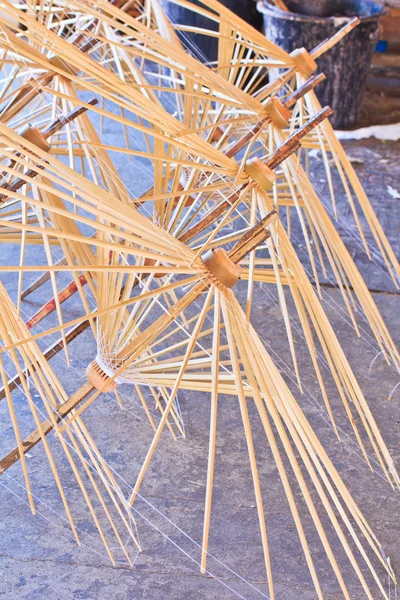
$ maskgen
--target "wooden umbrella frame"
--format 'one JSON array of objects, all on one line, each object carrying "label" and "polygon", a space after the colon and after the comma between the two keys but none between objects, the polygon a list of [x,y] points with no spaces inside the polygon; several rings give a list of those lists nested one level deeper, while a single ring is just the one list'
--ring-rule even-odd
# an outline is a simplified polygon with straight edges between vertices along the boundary
[{"label": "wooden umbrella frame", "polygon": [[[47,404],[50,409],[47,421],[39,424],[33,435],[41,442],[53,428],[61,438],[63,433],[80,424],[81,415],[96,398],[120,377],[125,378],[133,367],[133,381],[157,382],[170,390],[168,400],[130,500],[133,504],[161,434],[172,411],[178,389],[192,389],[211,393],[212,412],[203,547],[203,570],[206,559],[213,479],[218,394],[225,393],[236,396],[239,401],[252,472],[270,593],[274,595],[264,512],[246,403],[247,396],[254,400],[275,458],[318,597],[323,597],[301,522],[268,420],[268,414],[272,417],[326,552],[345,597],[349,595],[291,446],[295,445],[350,561],[368,597],[373,597],[330,504],[329,496],[384,595],[384,589],[326,473],[330,476],[345,504],[375,554],[392,577],[390,568],[381,557],[380,548],[359,510],[344,486],[233,294],[229,289],[238,277],[237,263],[267,241],[278,257],[288,285],[298,286],[304,274],[283,228],[274,223],[276,217],[267,210],[272,207],[265,189],[271,182],[270,171],[298,147],[299,133],[283,141],[267,163],[252,160],[237,168],[231,160],[165,114],[152,116],[154,101],[145,102],[142,94],[135,97],[137,113],[150,119],[159,139],[166,140],[166,132],[174,138],[175,147],[206,158],[195,179],[200,182],[178,191],[183,196],[178,203],[197,192],[196,186],[205,181],[203,173],[216,173],[214,160],[219,162],[223,177],[233,177],[239,189],[251,194],[252,204],[259,212],[269,213],[239,238],[228,253],[209,239],[208,255],[200,257],[205,244],[194,250],[156,224],[143,217],[135,208],[136,202],[125,202],[67,167],[43,149],[0,125],[3,152],[12,165],[4,167],[5,172],[40,191],[41,196],[31,198],[3,185],[4,195],[43,210],[41,203],[53,217],[52,227],[45,231],[44,223],[12,223],[21,230],[75,243],[78,249],[95,247],[95,263],[68,259],[65,265],[45,265],[49,271],[83,272],[96,280],[98,308],[69,323],[62,322],[47,332],[65,331],[67,327],[96,319],[112,335],[119,331],[116,318],[123,324],[124,335],[118,342],[119,350],[112,365],[103,360],[98,366],[107,367],[100,379],[90,381],[73,397],[66,399],[58,385],[56,401]],[[31,334],[23,325],[17,311],[8,304],[12,318],[4,315],[1,353],[21,351],[29,374],[40,388],[42,372],[55,384],[51,369],[37,347],[31,348],[43,334]],[[181,314],[198,298],[206,298],[199,313],[191,321],[179,346],[184,353],[173,359],[157,360],[166,353],[155,345]],[[165,298],[166,290],[187,288],[175,305],[146,327],[138,327],[152,297]],[[393,464],[365,405],[358,405],[369,432],[388,477],[398,483]],[[81,214],[68,212],[56,198],[73,203],[80,210],[90,210],[95,218],[92,223],[97,235],[89,237],[66,226],[65,219],[88,225],[88,219]],[[205,363],[206,353],[194,354],[194,348],[202,336],[206,316],[212,310],[213,317],[211,357]],[[130,290],[140,274],[142,291],[136,296],[121,297],[122,283],[113,287],[121,274],[131,279]],[[345,363],[341,362],[340,378],[349,391],[353,385]],[[318,310],[311,286],[306,288],[307,295],[302,298],[314,311]],[[125,315],[126,307],[136,304],[142,308],[136,321]],[[12,455],[22,460],[27,447],[16,434],[18,451]],[[67,79],[77,78],[62,65],[55,70]],[[160,273],[170,276],[163,285],[151,288]],[[220,355],[222,350],[229,352],[228,373]],[[326,340],[331,334],[325,321],[320,331]],[[12,412],[8,381],[3,381],[6,397]],[[35,55],[35,61],[45,67],[47,58]],[[220,344],[221,328],[226,332],[227,345]],[[24,371],[17,368],[20,383],[26,382]],[[16,342],[9,337],[7,327],[16,331]],[[176,188],[168,193],[173,198],[179,194]],[[21,274],[25,268],[20,264],[15,270]],[[344,361],[338,349],[335,360]],[[359,404],[361,399],[353,393],[353,401]],[[10,302],[2,287],[4,303]],[[134,265],[126,261],[128,256],[135,260]],[[96,455],[96,465],[104,466]],[[283,425],[290,431],[291,443]],[[87,108],[86,103],[80,103],[80,109]],[[320,316],[315,313],[314,325]]]},{"label": "wooden umbrella frame", "polygon": [[[300,296],[295,301],[298,313],[303,327],[306,334],[306,338],[324,397],[326,406],[334,425],[334,420],[318,366],[317,356],[308,323],[310,316],[315,328],[333,373],[337,373],[335,379],[348,413],[350,416],[346,395],[350,394],[349,398],[361,398],[361,405],[365,403],[362,394],[352,374],[349,366],[343,355],[339,358],[336,348],[338,345],[333,333],[327,324],[324,330],[318,326],[318,321],[313,316],[315,309],[323,316],[323,312],[310,287],[304,288],[306,278],[304,273],[297,264],[296,271],[298,275],[298,279],[288,276],[288,273],[294,269],[293,262],[295,254],[287,238],[284,246],[276,243],[272,256],[278,256],[278,251],[280,248],[280,257],[272,260],[272,265],[276,283],[280,292],[280,298],[283,312],[286,316],[286,323],[289,342],[292,352],[299,383],[301,385],[292,336],[284,296],[282,292],[282,276],[279,272],[278,264],[284,265],[285,272],[283,273],[285,282],[290,287],[291,291],[294,296],[298,295],[297,288],[300,292]],[[253,183],[251,187],[247,183],[243,185],[248,194],[253,188],[254,190],[252,202],[255,207],[262,211],[267,212],[272,209],[272,205],[268,203],[265,193],[261,188],[265,182],[259,178],[259,174],[265,177],[264,170],[271,177],[272,172],[270,169],[275,167],[282,160],[286,157],[289,150],[294,151],[299,143],[299,137],[301,133],[306,134],[308,130],[307,128],[302,132],[301,130],[295,133],[293,137],[286,141],[286,146],[282,145],[274,154],[266,164],[258,162],[250,161],[247,167],[248,174],[253,176]],[[90,257],[83,259],[84,255],[75,254],[73,259],[69,255],[69,265],[49,265],[48,269],[51,273],[69,270],[74,273],[82,269],[82,260],[89,261],[90,266],[84,268],[84,275],[87,280],[94,276],[87,277],[87,273],[91,270],[95,273],[99,270],[94,268],[94,259]],[[19,176],[15,182],[9,186],[9,191],[4,187],[3,195],[12,197],[20,186],[32,180],[32,176],[40,173],[39,169],[35,170],[30,169],[23,175]],[[64,232],[63,236],[65,237],[67,231],[70,231],[69,237],[75,240],[78,232],[71,228],[66,220],[54,222],[58,230]],[[210,224],[210,214],[204,218],[205,224],[201,220],[192,227],[192,235],[195,236],[202,232],[202,230]],[[209,244],[204,244],[199,248],[203,249],[212,248],[214,243],[215,231],[213,235],[208,237]],[[23,267],[21,263],[18,267],[7,267],[7,269],[17,271],[20,273],[28,269],[32,271],[32,267]],[[289,269],[285,262],[285,253],[289,254],[292,265]],[[210,213],[214,220],[219,217],[221,211],[214,210]],[[250,281],[254,275],[254,269],[257,264],[257,258],[252,265],[253,272],[250,271],[250,276],[247,276]],[[177,238],[179,240],[187,242],[190,238],[187,234]],[[23,162],[18,151],[14,159],[15,162]],[[38,318],[33,317],[28,323],[33,325],[38,323]],[[163,273],[162,269],[154,266],[153,271],[154,273],[158,272],[159,275]],[[64,215],[65,211],[60,204],[56,212]],[[338,374],[344,367],[346,375],[344,379]],[[114,298],[115,303],[120,294],[126,293],[121,289]],[[314,307],[312,311],[306,306],[310,300]],[[87,302],[83,302],[87,314],[90,314]],[[310,298],[303,307],[303,302],[305,298],[304,293]],[[23,231],[27,231],[27,226],[21,223],[20,227]],[[355,433],[361,443],[357,428],[353,426]],[[48,161],[46,159],[40,169],[47,165]],[[41,317],[50,312],[41,311]],[[38,229],[32,225],[29,227],[34,231]],[[78,263],[76,268],[72,266],[75,261]],[[107,270],[112,271],[112,262]],[[62,324],[62,319],[59,314],[60,327]],[[55,198],[55,193],[53,190],[51,198]],[[147,259],[154,261],[154,257],[147,257]],[[265,277],[261,270],[261,280]],[[247,308],[247,314],[249,314],[250,303]],[[36,270],[41,270],[43,267],[38,266]],[[318,119],[314,119],[314,124],[318,123]],[[282,231],[279,238],[283,239]],[[34,202],[30,201],[31,205],[35,206]],[[199,256],[199,251],[197,251],[195,256]],[[55,308],[54,303],[49,308]],[[9,153],[10,158],[15,155]],[[365,450],[363,455],[367,458]],[[355,405],[360,405],[358,400]],[[319,119],[325,115],[322,113]],[[360,414],[364,420],[362,411]],[[308,311],[309,317],[305,316]],[[51,126],[49,130],[54,130]],[[49,220],[54,220],[54,216]],[[15,223],[13,227],[18,227]],[[6,266],[2,268],[6,271]],[[349,381],[353,381],[350,386]],[[369,414],[367,418],[371,418]],[[325,333],[329,331],[328,335]],[[281,251],[285,248],[284,252]]]},{"label": "wooden umbrella frame", "polygon": [[[306,230],[303,214],[304,210],[320,258],[322,257],[319,242],[320,242],[327,255],[334,274],[340,288],[354,327],[358,331],[352,308],[352,300],[348,289],[353,288],[374,332],[376,338],[382,349],[389,344],[389,356],[396,356],[392,343],[389,339],[387,330],[381,318],[365,285],[344,245],[341,241],[325,210],[308,181],[306,175],[299,171],[298,162],[293,158],[289,158],[287,166],[282,172],[288,192],[292,195],[302,222],[302,227],[313,268],[313,274],[318,284],[318,276],[313,255],[312,247]],[[272,126],[273,136],[280,143],[283,138],[282,128]],[[175,183],[179,192],[181,184],[175,177]],[[160,215],[156,210],[156,219],[159,223]],[[160,182],[153,189],[160,188]],[[163,198],[160,206],[165,206]],[[181,201],[180,212],[184,205]],[[185,137],[193,134],[189,131]],[[111,6],[112,11],[118,10]],[[166,215],[170,215],[170,208]],[[182,138],[183,133],[178,134]],[[218,158],[221,162],[221,154]],[[276,200],[276,193],[273,198]],[[101,80],[98,85],[102,85]]]},{"label": "wooden umbrella frame", "polygon": [[[293,152],[298,146],[300,137],[300,133],[304,134],[310,130],[303,127],[301,132],[297,132],[288,140],[282,146],[282,148],[287,148],[287,152]],[[269,166],[273,168],[284,158],[287,158],[287,155],[279,149],[278,149],[275,156],[273,157],[272,162],[269,163]],[[268,208],[268,201],[264,193],[260,206],[260,200],[256,203],[256,207],[261,208],[262,211],[266,212],[266,208]],[[311,339],[309,333],[307,336],[309,345],[311,350],[312,356],[314,356],[314,365],[315,363],[315,349],[311,343]],[[293,342],[291,339],[290,327],[288,330],[289,338],[291,345],[292,353],[293,351],[295,365],[297,364],[294,353],[294,347]],[[212,215],[214,219],[220,216],[219,208],[215,212],[211,211]],[[318,114],[315,118],[311,120],[314,126],[320,122]],[[304,327],[304,313],[302,309],[298,306],[298,311],[300,308],[299,315],[303,315],[301,318],[303,326]],[[67,74],[72,77],[74,77],[73,72],[74,74],[74,69],[70,67],[67,70]],[[188,189],[190,190],[185,190],[185,195],[188,196],[194,192],[193,188]],[[326,394],[324,393],[324,396],[327,407],[329,407],[329,404],[327,400]],[[195,230],[195,233],[198,233],[198,224],[192,228]],[[184,233],[181,240],[186,242],[187,238]],[[60,66],[62,68],[66,65],[65,61],[64,59]],[[223,165],[224,157],[223,157],[218,156],[218,157]],[[213,150],[210,160],[214,159],[215,153]],[[320,383],[322,380],[318,369],[317,371]],[[392,357],[396,359],[396,354],[392,352]],[[228,167],[232,168],[233,164],[231,161]],[[280,298],[284,300],[284,296],[280,293]],[[248,163],[247,170],[248,172],[250,167],[250,163]],[[48,314],[45,309],[41,314]],[[284,311],[286,314],[286,308],[283,304]],[[305,89],[307,92],[308,88],[306,84]],[[33,322],[38,321],[34,317]],[[296,370],[299,379],[299,374],[297,369]],[[212,241],[209,237],[208,242]],[[324,391],[323,384],[321,389]],[[209,219],[208,215],[205,220]],[[320,116],[324,116],[323,112]],[[289,143],[293,140],[293,144]],[[54,307],[54,302],[53,304],[49,303]],[[348,369],[348,365],[346,365],[346,369]],[[42,59],[44,63],[45,58]],[[56,268],[61,269],[61,265],[60,267]],[[295,100],[297,97],[295,94]],[[229,157],[228,160],[232,160]],[[258,165],[260,162],[258,160]],[[238,177],[236,174],[236,179]],[[269,205],[269,210],[271,207]],[[262,277],[264,280],[264,275]],[[54,66],[52,63],[52,67]],[[279,159],[277,163],[278,157]],[[182,199],[180,202],[182,203]],[[281,282],[279,285],[281,286]],[[247,312],[249,313],[249,309]],[[286,322],[288,322],[287,320],[286,318]],[[257,175],[256,178],[257,181]],[[22,273],[22,267],[21,270]],[[237,147],[237,142],[236,145]],[[256,171],[257,173],[257,168]],[[247,184],[242,184],[245,185]],[[332,414],[331,417],[332,419]]]},{"label": "wooden umbrella frame", "polygon": [[[196,258],[195,253],[139,214],[135,208],[124,206],[94,184],[75,174],[56,159],[49,157],[46,178],[51,181],[61,176],[79,181],[88,208],[102,215],[102,221],[95,223],[100,232],[107,229],[113,237],[135,240],[139,247],[121,246],[97,237],[95,243],[101,261],[105,252],[130,253],[137,260],[144,256],[153,259],[159,252],[160,264],[144,267],[152,273],[164,268],[173,274],[178,270],[186,279],[170,284],[185,290],[178,303],[134,336],[130,335],[120,346],[122,363],[95,392],[91,381],[79,392],[88,398],[78,408],[73,397],[65,399],[57,386],[57,401],[53,401],[47,422],[39,423],[37,436],[43,442],[50,427],[56,430],[60,438],[79,422],[85,409],[115,380],[126,373],[128,368],[143,364],[139,376],[155,377],[171,389],[168,401],[129,502],[133,504],[173,404],[178,388],[211,391],[213,428],[210,438],[209,465],[203,547],[203,569],[206,568],[207,543],[209,532],[215,449],[215,424],[218,396],[222,393],[236,396],[239,402],[251,466],[270,594],[274,598],[274,592],[265,517],[246,399],[250,397],[255,401],[280,474],[318,597],[323,597],[301,520],[283,465],[269,420],[270,414],[296,475],[297,480],[330,563],[333,568],[345,597],[349,596],[332,548],[326,537],[321,522],[291,445],[294,444],[317,491],[348,558],[368,597],[372,597],[365,579],[345,534],[345,529],[357,546],[382,593],[384,589],[354,527],[347,518],[341,502],[345,503],[367,543],[391,576],[390,569],[381,556],[379,546],[365,520],[346,489],[259,339],[226,283],[225,275],[221,276],[221,269],[229,272],[232,285],[239,275],[233,266],[271,236],[266,226],[274,216],[270,215],[243,236],[221,262],[214,251],[211,257]],[[183,308],[192,304],[195,299],[202,297],[202,307],[192,322],[192,331],[180,345],[184,354],[158,366],[149,363],[146,351],[157,339],[166,337],[166,327],[173,324]],[[8,304],[20,331],[14,341],[8,337],[6,329],[2,329],[4,345],[0,352],[22,352],[31,376],[37,378],[44,372],[47,378],[54,382],[52,370],[36,345],[33,358],[25,354],[41,336],[31,334]],[[213,302],[212,353],[206,365],[194,351],[199,338],[203,336],[205,318]],[[145,287],[142,294],[91,313],[92,318],[108,317],[141,300],[145,302],[156,293]],[[1,133],[17,142],[19,137],[0,125]],[[20,440],[18,457],[23,458],[27,445]],[[230,362],[221,361],[221,352],[228,352]],[[43,152],[24,139],[25,144],[39,154]],[[333,505],[339,511],[344,529],[334,512]],[[224,331],[227,338],[227,346],[219,339]],[[99,273],[107,272],[107,266],[98,265]],[[38,185],[45,189],[46,183],[38,179]],[[325,473],[329,473],[337,492],[330,482]],[[36,363],[35,371],[30,368],[32,361]],[[74,198],[75,204],[80,205],[82,200]],[[26,380],[20,368],[21,382]],[[143,270],[143,263],[135,271]],[[39,360],[41,371],[36,368]],[[7,300],[2,288],[3,299]]]},{"label": "wooden umbrella frame", "polygon": [[[180,23],[171,23],[161,7],[159,0],[147,0],[143,5],[142,13],[138,18],[155,28],[168,39],[182,45],[182,38],[177,38],[177,32],[208,36],[218,40],[218,61],[213,67],[219,74],[262,102],[268,102],[271,95],[282,94],[282,88],[286,86],[289,91],[304,83],[307,78],[316,71],[318,58],[336,44],[360,22],[357,18],[350,19],[336,35],[321,44],[309,53],[303,48],[288,54],[277,48],[272,43],[216,0],[194,4],[188,0],[179,1],[179,5],[201,16],[217,26],[217,31],[202,29]],[[338,173],[351,209],[358,232],[367,255],[371,260],[371,253],[358,214],[354,199],[358,202],[362,212],[366,219],[381,255],[396,287],[400,273],[400,266],[357,176],[329,121],[325,121],[310,137],[303,140],[302,147],[308,164],[308,151],[317,149],[321,151],[326,172],[334,212],[337,217],[334,187],[328,155],[330,155]],[[320,110],[321,106],[314,92],[310,93],[301,98],[295,108],[291,126],[295,127]],[[259,79],[279,68],[287,70],[260,88]],[[177,0],[166,0],[165,4],[177,4]],[[247,74],[252,70],[256,73],[251,77]]]}]

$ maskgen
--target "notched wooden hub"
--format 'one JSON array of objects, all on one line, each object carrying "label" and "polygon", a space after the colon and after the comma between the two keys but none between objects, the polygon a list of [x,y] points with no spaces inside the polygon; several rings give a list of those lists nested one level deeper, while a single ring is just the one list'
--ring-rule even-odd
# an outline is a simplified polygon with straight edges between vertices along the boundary
[{"label": "notched wooden hub", "polygon": [[[88,380],[95,388],[99,389],[103,388],[102,390],[104,392],[108,392],[114,390],[118,385],[116,381],[111,381],[111,378],[103,370],[99,365],[95,359],[88,366],[86,370],[86,375]],[[106,384],[109,379],[110,382],[105,388],[102,387]]]},{"label": "notched wooden hub", "polygon": [[42,134],[38,129],[34,127],[28,126],[20,133],[21,138],[22,137],[42,150],[48,153],[51,147],[48,143],[45,138]]},{"label": "notched wooden hub", "polygon": [[251,179],[260,186],[263,190],[267,192],[271,190],[273,186],[276,179],[276,176],[274,172],[258,158],[255,157],[246,161],[245,170]]},{"label": "notched wooden hub", "polygon": [[[149,258],[145,258],[144,262],[144,266],[146,267],[150,267],[155,266],[157,261],[154,259]],[[154,278],[161,278],[165,276],[165,273],[156,273],[158,272],[154,273]]]},{"label": "notched wooden hub", "polygon": [[264,112],[269,116],[273,124],[278,128],[283,129],[288,127],[291,116],[291,111],[281,102],[279,98],[275,97],[270,97],[264,105]]},{"label": "notched wooden hub", "polygon": [[296,68],[305,76],[307,77],[317,70],[317,65],[315,61],[309,52],[304,48],[299,48],[291,52],[290,55],[294,60]]},{"label": "notched wooden hub", "polygon": [[221,284],[228,288],[232,288],[237,283],[241,276],[241,270],[240,266],[234,263],[229,256],[225,249],[221,248],[217,248],[208,251],[202,258],[204,264],[210,272],[217,280]]}]

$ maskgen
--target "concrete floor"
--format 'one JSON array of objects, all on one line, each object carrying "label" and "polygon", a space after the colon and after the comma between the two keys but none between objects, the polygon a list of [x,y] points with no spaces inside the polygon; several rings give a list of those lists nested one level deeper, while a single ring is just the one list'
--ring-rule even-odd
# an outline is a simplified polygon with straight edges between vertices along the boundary
[{"label": "concrete floor", "polygon": [[[221,398],[210,552],[215,558],[209,561],[210,576],[200,575],[198,566],[206,479],[209,399],[194,393],[180,393],[180,402],[185,422],[186,438],[174,442],[170,436],[164,435],[142,489],[143,497],[137,504],[137,524],[144,549],[132,568],[125,565],[111,566],[99,541],[90,535],[93,531],[87,525],[83,544],[79,549],[72,539],[67,526],[53,511],[62,512],[53,503],[54,487],[49,473],[43,469],[43,453],[39,446],[32,451],[29,465],[38,502],[38,515],[32,516],[24,500],[20,470],[17,465],[0,482],[0,502],[2,517],[0,524],[0,598],[15,600],[115,600],[254,599],[268,597],[253,491],[238,405],[229,398]],[[399,493],[393,492],[383,479],[378,466],[372,474],[360,456],[332,382],[327,382],[338,423],[345,433],[339,442],[326,422],[316,378],[305,356],[300,364],[307,392],[302,396],[292,387],[305,413],[375,532],[400,577],[400,550]],[[276,467],[268,451],[261,428],[255,423],[254,436],[260,462],[260,474],[270,539],[277,600],[312,600],[316,597],[283,496]],[[387,397],[398,381],[398,376],[379,356],[369,370],[377,352],[367,339],[358,339],[337,312],[334,302],[340,303],[339,292],[326,286],[324,305],[362,387],[385,440],[398,466],[400,462],[400,386],[391,401]],[[85,418],[107,460],[131,485],[153,434],[132,391],[126,389],[122,409],[110,398],[104,397],[92,406]],[[400,191],[398,159],[400,143],[365,141],[345,143],[348,153],[359,161],[356,168],[378,215],[398,254],[400,212],[399,201],[388,194],[387,185]],[[390,281],[379,266],[367,262],[364,255],[345,232],[345,240],[362,272],[395,339],[400,340],[399,300]],[[257,329],[284,362],[291,363],[279,313],[264,289],[258,288],[254,304],[253,321]],[[76,389],[86,365],[96,353],[92,335],[88,332],[71,345],[73,376],[66,378],[67,391]],[[342,597],[333,573],[315,542],[314,558],[318,567],[326,599],[334,600]],[[366,597],[344,560],[343,572],[354,600]],[[32,313],[44,300],[44,291],[26,303],[26,311]],[[318,187],[326,194],[326,182],[317,164],[315,175]],[[370,582],[373,598],[381,598],[374,583]],[[62,356],[55,360],[55,368],[63,370]],[[73,497],[77,487],[67,485]],[[1,436],[10,435],[9,427]]]}]

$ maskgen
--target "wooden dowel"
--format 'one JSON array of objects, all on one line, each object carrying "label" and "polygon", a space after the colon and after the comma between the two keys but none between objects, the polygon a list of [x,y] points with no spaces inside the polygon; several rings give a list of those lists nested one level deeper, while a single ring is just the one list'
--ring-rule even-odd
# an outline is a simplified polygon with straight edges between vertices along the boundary
[{"label": "wooden dowel", "polygon": [[294,104],[306,94],[313,89],[320,83],[326,79],[325,73],[321,73],[310,77],[306,82],[299,87],[282,102],[288,108],[292,107]]},{"label": "wooden dowel", "polygon": [[[86,398],[95,389],[88,381],[52,414],[54,422],[58,423]],[[42,434],[47,435],[53,428],[52,419],[49,418],[41,423],[41,433],[39,428],[30,434],[22,443],[24,455],[25,454],[30,451],[42,438]],[[20,459],[19,451],[18,447],[15,448],[0,460],[0,474],[8,469]]]},{"label": "wooden dowel", "polygon": [[[310,51],[310,55],[315,59],[319,58],[325,52],[336,44],[346,35],[360,23],[359,18],[355,17],[335,34],[332,38],[325,40]],[[279,81],[281,86],[285,84],[295,73],[295,69],[292,67],[283,72],[279,77]],[[266,92],[274,91],[277,89],[276,82],[270,83],[261,90],[263,97],[266,97]]]},{"label": "wooden dowel", "polygon": [[220,217],[230,207],[232,203],[231,199],[226,199],[216,206],[207,214],[195,224],[195,225],[179,236],[179,240],[184,243],[186,243],[190,240],[197,236],[198,234],[206,229]]},{"label": "wooden dowel", "polygon": [[[307,81],[282,102],[288,109],[292,106],[302,97],[312,89],[313,89],[327,77],[322,73],[318,75],[310,77]],[[225,152],[226,156],[231,157],[235,156],[260,130],[265,124],[270,122],[270,116],[265,116],[256,123],[257,124],[241,138],[234,143],[234,145]]]},{"label": "wooden dowel", "polygon": [[238,263],[247,255],[254,250],[266,240],[270,235],[269,231],[265,227],[277,218],[277,212],[273,210],[261,220],[245,234],[233,248],[229,254],[229,256],[233,262]]},{"label": "wooden dowel", "polygon": [[[6,189],[11,192],[16,192],[28,182],[23,178],[17,178],[14,182],[8,185],[3,185],[0,189]],[[29,169],[24,175],[27,177],[32,178],[36,177],[38,174],[38,170]],[[3,202],[4,200],[9,198],[9,196],[4,194],[0,194],[0,202]],[[43,170],[45,167],[39,166],[36,168]]]},{"label": "wooden dowel", "polygon": [[299,129],[292,134],[267,160],[266,164],[270,169],[274,169],[297,149],[300,145],[300,141],[304,137],[325,119],[333,114],[333,110],[327,106],[317,113],[311,118]]},{"label": "wooden dowel", "polygon": [[[86,106],[75,109],[66,115],[59,117],[45,128],[41,133],[46,139],[54,134],[61,129],[67,124],[71,122],[80,116],[89,109]],[[98,99],[93,98],[87,102],[92,106],[98,104]]]},{"label": "wooden dowel", "polygon": [[[56,309],[56,302],[54,296],[53,298],[44,304],[26,323],[27,327],[30,329],[39,323],[43,319]],[[74,294],[78,289],[77,282],[73,281],[69,284],[58,293],[58,298],[60,305],[64,302]],[[87,282],[85,275],[81,274],[79,278],[81,285],[85,285]]]},{"label": "wooden dowel", "polygon": [[[50,279],[50,273],[47,272],[38,278],[29,286],[24,290],[22,292],[21,296],[21,300],[25,299],[26,297],[35,291]],[[62,265],[67,263],[66,258],[64,257],[57,262],[56,265]]]}]

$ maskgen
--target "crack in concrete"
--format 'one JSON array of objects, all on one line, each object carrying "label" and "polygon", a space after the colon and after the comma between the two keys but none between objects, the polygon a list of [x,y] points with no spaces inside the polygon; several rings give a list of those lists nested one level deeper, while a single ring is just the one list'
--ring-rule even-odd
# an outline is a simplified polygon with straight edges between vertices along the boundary
[{"label": "crack in concrete", "polygon": [[[392,296],[392,295],[396,296],[400,296],[400,292],[398,291],[394,291],[378,289],[367,287],[367,288],[370,293]],[[320,287],[329,289],[333,289],[337,290],[341,289],[336,285],[328,282],[320,282]],[[348,289],[354,291],[354,288],[350,285],[348,285]],[[310,279],[315,287],[316,284],[315,281]]]},{"label": "crack in concrete", "polygon": [[[52,563],[58,565],[67,565],[87,568],[102,569],[106,568],[112,571],[121,570],[130,572],[134,571],[138,574],[151,575],[170,575],[180,577],[193,577],[201,579],[219,579],[225,581],[238,582],[238,578],[231,578],[216,574],[215,576],[209,575],[196,574],[195,572],[181,572],[177,571],[140,569],[134,566],[136,565],[130,566],[118,565],[114,566],[110,564],[92,564],[83,562],[59,560],[55,559],[35,557],[27,558],[17,557],[4,553],[0,553],[0,558],[4,558],[12,560],[16,562],[28,563],[35,562]],[[267,585],[269,581],[256,581],[246,580],[253,585]]]},{"label": "crack in concrete", "polygon": [[[135,565],[131,566],[118,565],[114,566],[110,564],[99,565],[73,561],[65,561],[53,559],[35,557],[29,558],[25,558],[15,557],[4,553],[0,553],[0,557],[6,558],[16,562],[29,563],[34,562],[53,563],[59,565],[67,565],[87,568],[102,569],[106,568],[112,571],[122,570],[132,572],[133,570],[137,574],[182,577],[187,577],[201,579],[219,580],[232,583],[248,583],[255,586],[268,585],[268,580],[254,580],[248,579],[242,582],[236,578],[225,577],[217,574],[213,575],[203,575],[199,573],[191,572],[168,571],[158,570],[138,569]],[[297,589],[302,592],[308,592],[312,593],[316,590],[312,588],[290,584],[289,587],[293,590]],[[324,597],[337,598],[340,593],[340,589],[339,591],[325,592]],[[285,586],[289,585],[285,581],[275,577],[274,582],[275,585]],[[366,597],[363,595],[356,595],[352,594],[352,599],[356,600]],[[317,600],[317,595],[314,599]]]}]

